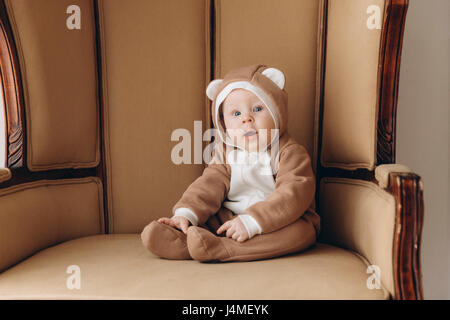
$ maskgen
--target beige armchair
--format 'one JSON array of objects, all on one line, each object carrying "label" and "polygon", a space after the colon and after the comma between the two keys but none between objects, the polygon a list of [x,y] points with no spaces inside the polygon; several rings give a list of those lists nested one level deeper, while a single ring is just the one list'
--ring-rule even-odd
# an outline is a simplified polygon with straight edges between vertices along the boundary
[{"label": "beige armchair", "polygon": [[[7,129],[7,169],[0,169],[0,299],[111,299],[122,298],[145,299],[422,299],[420,259],[420,240],[423,218],[422,184],[420,178],[405,167],[395,164],[395,123],[402,38],[408,0],[195,0],[189,1],[123,0],[0,0],[0,60]],[[285,72],[289,97],[289,133],[311,153],[318,182],[316,208],[322,219],[320,241],[308,251],[261,261],[212,264],[161,259],[144,250],[139,235],[146,224],[159,217],[166,216],[188,185],[202,173],[205,164],[173,164],[170,151],[178,141],[171,141],[171,133],[178,128],[188,129],[195,139],[194,121],[201,121],[203,131],[211,127],[209,103],[204,91],[210,80],[221,77],[231,68],[255,63],[276,66]]]}]

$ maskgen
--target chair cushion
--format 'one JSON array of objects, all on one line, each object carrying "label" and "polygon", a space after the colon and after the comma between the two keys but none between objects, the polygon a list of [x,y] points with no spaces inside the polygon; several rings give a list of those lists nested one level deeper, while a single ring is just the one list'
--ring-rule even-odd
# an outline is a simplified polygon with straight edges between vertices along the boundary
[{"label": "chair cushion", "polygon": [[[349,251],[326,244],[318,243],[308,251],[272,259],[249,262],[215,263],[201,263],[192,260],[182,261],[161,259],[148,252],[142,245],[138,234],[115,234],[91,236],[69,241],[44,250],[6,271],[0,275],[0,299],[156,299],[387,299],[390,295],[383,289],[369,289],[366,285],[369,276],[366,272],[366,264],[359,256]],[[74,275],[65,272],[70,265],[77,265],[80,269],[80,289],[68,289],[66,285],[67,279]]]},{"label": "chair cushion", "polygon": [[381,23],[385,17],[383,16],[385,0],[334,0],[328,1],[326,59],[326,71],[324,87],[324,96],[321,164],[326,167],[336,167],[350,170],[360,168],[374,169],[376,161],[377,112],[378,82],[379,62],[381,29],[373,29],[368,27],[368,22],[375,17],[373,9],[379,8]]},{"label": "chair cushion", "polygon": [[94,12],[92,1],[86,0],[74,1],[81,11],[81,29],[69,30],[66,26],[66,21],[71,15],[65,13],[71,3],[57,0],[35,1],[31,0],[21,1],[5,1],[5,2],[19,56],[21,75],[23,83],[26,124],[27,132],[21,134],[26,135],[27,147],[27,166],[32,171],[38,171],[69,168],[87,168],[96,167],[100,161],[100,134],[97,91],[97,71]]},{"label": "chair cushion", "polygon": [[396,203],[393,196],[372,182],[354,179],[332,178],[323,178],[321,181],[319,210],[321,218],[321,233],[318,241],[331,244],[357,252],[363,256],[375,266],[379,267],[379,273],[381,282],[390,293],[394,295],[394,244],[395,222]]},{"label": "chair cushion", "polygon": [[101,180],[97,177],[86,177],[73,179],[55,179],[31,181],[0,189],[0,273],[12,265],[44,248],[73,239],[103,233],[104,229],[103,200],[103,189]]}]

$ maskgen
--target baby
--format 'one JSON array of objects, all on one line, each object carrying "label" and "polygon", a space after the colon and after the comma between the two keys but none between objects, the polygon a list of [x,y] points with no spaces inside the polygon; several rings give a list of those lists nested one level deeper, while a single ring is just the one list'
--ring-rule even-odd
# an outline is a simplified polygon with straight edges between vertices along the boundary
[{"label": "baby", "polygon": [[230,71],[224,78],[212,81],[207,87],[206,94],[212,102],[211,108],[214,126],[218,129],[219,143],[215,146],[212,159],[201,176],[192,183],[172,209],[173,216],[160,218],[146,226],[141,235],[144,246],[155,255],[168,259],[192,259],[203,262],[212,261],[248,261],[270,258],[304,250],[315,244],[320,231],[320,217],[312,208],[316,183],[307,150],[297,143],[287,132],[287,94],[284,88],[286,78],[280,70],[262,65],[252,65]]}]

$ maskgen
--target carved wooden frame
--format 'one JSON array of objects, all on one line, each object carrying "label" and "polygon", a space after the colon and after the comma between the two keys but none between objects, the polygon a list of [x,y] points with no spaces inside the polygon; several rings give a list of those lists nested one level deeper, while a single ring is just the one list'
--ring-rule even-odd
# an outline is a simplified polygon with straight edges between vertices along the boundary
[{"label": "carved wooden frame", "polygon": [[3,95],[5,111],[7,134],[6,148],[5,152],[6,156],[6,164],[8,168],[16,168],[24,166],[25,161],[24,154],[24,149],[26,145],[24,130],[25,126],[24,120],[24,104],[21,75],[19,64],[17,57],[17,50],[9,23],[4,2],[0,0],[0,73],[3,91]]},{"label": "carved wooden frame", "polygon": [[[394,263],[394,287],[396,299],[423,299],[422,279],[420,255],[421,236],[424,216],[423,193],[423,186],[420,176],[413,173],[389,173],[389,185],[386,190],[393,195],[396,201],[396,210],[393,259]],[[377,165],[395,163],[395,153],[396,121],[400,65],[404,30],[406,15],[410,0],[390,0],[386,3],[381,40],[378,80],[379,95],[377,139]]]},{"label": "carved wooden frame", "polygon": [[381,37],[381,44],[378,71],[378,113],[377,136],[377,165],[395,163],[395,145],[396,123],[397,112],[398,90],[400,70],[400,64],[406,15],[409,4],[409,0],[390,0],[386,2],[383,26]]},{"label": "carved wooden frame", "polygon": [[423,192],[423,185],[420,177],[413,173],[390,173],[387,191],[393,195],[396,201],[396,208],[393,261],[394,263],[394,286],[396,299],[409,300],[415,299],[419,300],[423,300],[422,278],[421,269],[420,254],[421,232],[423,224],[424,215]]}]

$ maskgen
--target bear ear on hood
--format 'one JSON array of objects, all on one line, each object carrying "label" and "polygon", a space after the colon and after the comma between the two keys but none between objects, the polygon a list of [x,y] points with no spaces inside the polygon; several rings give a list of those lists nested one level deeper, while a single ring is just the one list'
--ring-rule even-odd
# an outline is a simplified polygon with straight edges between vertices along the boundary
[{"label": "bear ear on hood", "polygon": [[206,90],[206,94],[211,101],[213,101],[221,84],[222,84],[223,79],[218,79],[210,82]]},{"label": "bear ear on hood", "polygon": [[285,77],[282,71],[279,70],[275,68],[270,68],[266,69],[261,73],[271,80],[282,90],[283,90],[285,83]]}]

